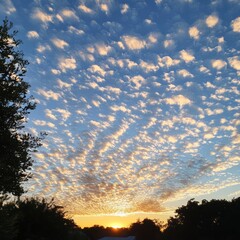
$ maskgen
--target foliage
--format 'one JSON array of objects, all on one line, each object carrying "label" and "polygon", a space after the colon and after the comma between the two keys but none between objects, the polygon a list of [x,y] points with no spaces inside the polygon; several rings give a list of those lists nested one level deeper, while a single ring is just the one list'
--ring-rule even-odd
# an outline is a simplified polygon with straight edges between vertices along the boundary
[{"label": "foliage", "polygon": [[32,96],[28,96],[29,84],[23,80],[26,72],[26,66],[28,65],[28,61],[23,58],[23,53],[18,49],[21,42],[15,38],[17,31],[11,31],[12,27],[12,23],[9,23],[7,19],[5,19],[0,27],[0,127],[1,125],[0,134],[0,195],[11,193],[16,196],[20,196],[24,192],[23,190],[22,183],[30,178],[31,174],[29,172],[32,165],[32,159],[30,153],[40,146],[40,142],[43,136],[35,137],[28,133],[23,132],[27,117],[31,110],[35,109],[36,104]]},{"label": "foliage", "polygon": [[12,202],[4,205],[0,208],[0,229],[1,239],[6,240],[23,240],[27,239],[42,240],[52,240],[59,239],[66,240],[70,239],[70,236],[75,236],[75,239],[82,239],[78,237],[80,234],[76,226],[72,220],[66,218],[61,206],[56,206],[53,200],[49,202],[43,199],[41,200],[32,198],[16,203]]},{"label": "foliage", "polygon": [[145,218],[143,221],[138,221],[132,224],[131,223],[130,230],[131,235],[135,236],[136,238],[136,240],[149,240],[147,239],[155,240],[162,239],[161,229],[162,225],[158,221]]},{"label": "foliage", "polygon": [[231,202],[224,200],[212,200],[208,202],[207,200],[203,200],[200,205],[199,202],[192,200],[188,201],[187,205],[181,207],[176,210],[176,217],[171,217],[168,221],[168,225],[164,233],[166,239],[173,240],[204,239],[216,239],[220,240],[227,239],[240,239],[240,198],[231,200]]}]

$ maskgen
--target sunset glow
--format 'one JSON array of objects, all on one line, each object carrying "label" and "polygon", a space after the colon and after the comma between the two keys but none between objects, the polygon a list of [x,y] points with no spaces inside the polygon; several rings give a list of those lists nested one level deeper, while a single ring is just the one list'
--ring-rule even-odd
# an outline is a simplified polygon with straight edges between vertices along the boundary
[{"label": "sunset glow", "polygon": [[30,93],[37,99],[37,108],[29,116],[26,130],[35,135],[42,131],[48,133],[39,151],[33,154],[34,161],[32,170],[33,176],[24,186],[28,191],[23,197],[32,196],[54,198],[57,204],[62,205],[79,226],[103,225],[115,228],[126,227],[136,220],[147,217],[165,221],[174,214],[174,210],[192,198],[197,200],[218,198],[231,199],[240,195],[240,52],[240,5],[238,0],[211,1],[189,0],[119,0],[74,0],[70,1],[46,0],[31,1],[4,0],[0,2],[0,19],[8,18],[19,32],[17,36],[23,41],[21,48],[29,63],[25,80],[31,84]]}]

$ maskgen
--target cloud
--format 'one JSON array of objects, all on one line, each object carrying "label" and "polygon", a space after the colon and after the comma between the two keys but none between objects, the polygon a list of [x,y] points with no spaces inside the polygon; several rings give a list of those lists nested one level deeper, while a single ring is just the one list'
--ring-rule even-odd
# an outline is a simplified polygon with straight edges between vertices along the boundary
[{"label": "cloud", "polygon": [[96,46],[97,52],[100,54],[98,55],[104,56],[108,55],[108,54],[111,50],[112,48],[111,47],[104,44],[97,44]]},{"label": "cloud", "polygon": [[27,37],[31,39],[32,38],[39,38],[39,34],[35,31],[30,31],[27,33]]},{"label": "cloud", "polygon": [[131,77],[130,80],[130,81],[134,83],[135,87],[134,88],[138,90],[139,90],[143,83],[145,83],[145,79],[140,75],[136,75],[138,76]]},{"label": "cloud", "polygon": [[73,11],[69,9],[63,9],[60,14],[62,17],[67,18],[79,20],[78,16],[76,15],[75,11]]},{"label": "cloud", "polygon": [[50,99],[55,100],[60,100],[58,99],[62,96],[58,93],[54,92],[51,90],[38,89],[37,92],[39,94],[43,96],[48,100]]},{"label": "cloud", "polygon": [[107,4],[103,3],[99,5],[100,8],[103,12],[108,13],[109,11],[109,6]]},{"label": "cloud", "polygon": [[240,71],[240,61],[238,56],[236,56],[228,58],[228,61],[231,67],[238,71]]},{"label": "cloud", "polygon": [[38,9],[35,9],[32,15],[32,18],[39,20],[44,23],[53,22],[53,15],[48,14],[44,12],[40,9],[36,8]]},{"label": "cloud", "polygon": [[86,6],[87,5],[82,4],[81,5],[80,4],[78,8],[85,13],[92,14],[93,12],[94,11]]},{"label": "cloud", "polygon": [[61,114],[61,118],[64,122],[65,121],[71,116],[71,114],[68,110],[59,108],[57,108],[53,110],[56,111],[56,112]]},{"label": "cloud", "polygon": [[121,7],[121,13],[124,14],[128,12],[129,8],[130,7],[126,4],[123,4]]},{"label": "cloud", "polygon": [[156,71],[159,69],[159,66],[152,63],[146,62],[142,60],[141,59],[139,66],[147,73],[153,71],[155,72]]},{"label": "cloud", "polygon": [[218,70],[219,70],[225,67],[227,64],[226,62],[220,59],[216,59],[218,60],[213,60],[211,61],[212,67]]},{"label": "cloud", "polygon": [[183,106],[191,104],[191,100],[186,97],[182,95],[175,95],[177,96],[173,96],[172,98],[166,98],[165,100],[166,104],[173,105],[177,105],[181,107],[183,107]]},{"label": "cloud", "polygon": [[47,45],[39,45],[36,50],[40,53],[47,51],[50,51],[51,49],[51,47],[50,46],[46,44]]},{"label": "cloud", "polygon": [[233,30],[233,32],[240,32],[240,17],[237,18],[233,20],[232,19],[231,26]]},{"label": "cloud", "polygon": [[38,126],[47,126],[51,128],[55,128],[55,125],[53,123],[42,120],[37,120],[33,121],[34,124]]},{"label": "cloud", "polygon": [[76,69],[77,66],[76,61],[73,57],[69,58],[60,58],[58,64],[58,66],[62,72],[66,72],[68,69],[72,70]]},{"label": "cloud", "polygon": [[65,88],[71,88],[72,86],[72,84],[71,83],[67,83],[61,80],[62,79],[57,79],[58,86],[62,89]]},{"label": "cloud", "polygon": [[190,27],[188,32],[190,37],[196,40],[200,39],[199,38],[200,33],[197,27],[193,26],[194,27]]},{"label": "cloud", "polygon": [[161,67],[170,67],[176,65],[178,65],[180,62],[181,61],[177,59],[173,59],[169,56],[165,56],[161,58],[162,57],[158,56],[158,65]]},{"label": "cloud", "polygon": [[102,68],[99,66],[95,64],[93,65],[92,66],[88,68],[88,72],[89,71],[92,73],[97,73],[101,75],[101,76],[105,76],[106,75],[106,71]]},{"label": "cloud", "polygon": [[11,0],[2,0],[2,2],[0,12],[3,12],[5,14],[10,15],[15,12],[16,12],[16,9],[14,5]]},{"label": "cloud", "polygon": [[68,46],[70,45],[65,41],[58,38],[54,38],[50,40],[52,41],[52,43],[58,48],[63,49]]},{"label": "cloud", "polygon": [[133,50],[140,50],[144,48],[145,48],[146,44],[146,42],[135,36],[126,35],[122,37],[123,40],[128,49]]},{"label": "cloud", "polygon": [[53,111],[49,109],[45,109],[45,113],[46,117],[47,117],[53,120],[57,120],[57,118],[53,113]]},{"label": "cloud", "polygon": [[206,18],[206,23],[209,28],[213,28],[218,22],[219,21],[218,17],[214,15],[211,15]]},{"label": "cloud", "polygon": [[180,51],[180,58],[183,60],[187,63],[192,62],[195,58],[193,55],[185,50],[181,50],[183,51]]},{"label": "cloud", "polygon": [[187,77],[191,78],[195,76],[194,75],[190,73],[190,72],[185,69],[182,69],[178,71],[178,74],[183,77],[186,78]]},{"label": "cloud", "polygon": [[164,46],[165,48],[169,48],[173,47],[175,43],[174,40],[170,39],[164,41]]}]

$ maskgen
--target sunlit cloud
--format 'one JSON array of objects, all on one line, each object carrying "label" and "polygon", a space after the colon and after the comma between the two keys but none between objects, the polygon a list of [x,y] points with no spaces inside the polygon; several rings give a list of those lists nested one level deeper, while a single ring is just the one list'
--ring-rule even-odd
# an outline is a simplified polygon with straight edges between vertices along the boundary
[{"label": "sunlit cloud", "polygon": [[82,11],[86,13],[91,14],[93,13],[93,10],[89,8],[85,5],[84,4],[80,4],[78,8]]},{"label": "sunlit cloud", "polygon": [[181,50],[183,51],[180,51],[180,58],[186,62],[187,63],[192,62],[195,58],[192,54],[185,50]]},{"label": "sunlit cloud", "polygon": [[188,32],[190,37],[196,40],[198,40],[199,39],[200,33],[197,27],[193,26],[194,27],[190,27]]},{"label": "sunlit cloud", "polygon": [[61,71],[65,72],[69,69],[72,70],[76,69],[77,65],[76,60],[72,57],[70,58],[60,58],[59,60],[58,67],[59,67]]},{"label": "sunlit cloud", "polygon": [[232,19],[231,26],[234,32],[240,32],[240,17],[237,18],[233,20]]},{"label": "sunlit cloud", "polygon": [[53,15],[45,13],[45,12],[40,9],[36,8],[38,9],[35,9],[32,15],[32,18],[36,19],[44,23],[53,22]]},{"label": "sunlit cloud", "polygon": [[220,59],[216,59],[218,60],[212,60],[212,67],[218,70],[219,70],[225,67],[227,64],[226,62]]},{"label": "sunlit cloud", "polygon": [[51,38],[52,43],[58,48],[63,49],[68,46],[70,45],[65,41],[61,39],[57,38],[53,38],[52,40]]},{"label": "sunlit cloud", "polygon": [[39,34],[35,31],[30,31],[27,33],[27,37],[30,38],[39,38]]},{"label": "sunlit cloud", "polygon": [[213,28],[219,21],[218,17],[214,15],[211,15],[206,18],[206,23],[209,28]]},{"label": "sunlit cloud", "polygon": [[125,44],[128,48],[128,49],[133,50],[140,50],[144,48],[145,48],[146,44],[147,43],[143,40],[135,36],[131,36],[127,35],[125,36],[122,37],[122,38]]}]

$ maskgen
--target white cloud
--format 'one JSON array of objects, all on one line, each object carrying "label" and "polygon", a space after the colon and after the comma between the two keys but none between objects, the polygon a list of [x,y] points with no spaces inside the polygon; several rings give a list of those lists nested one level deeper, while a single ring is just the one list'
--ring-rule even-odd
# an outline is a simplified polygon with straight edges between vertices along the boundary
[{"label": "white cloud", "polygon": [[219,70],[226,66],[228,64],[226,62],[220,59],[216,59],[218,60],[212,60],[211,65],[212,63],[212,67],[218,70]]},{"label": "white cloud", "polygon": [[35,31],[30,31],[27,33],[27,37],[30,38],[39,38],[39,34]]},{"label": "white cloud", "polygon": [[76,69],[77,65],[76,64],[76,60],[72,57],[70,58],[60,58],[59,61],[58,66],[62,72],[67,72],[65,71],[69,69],[72,70]]},{"label": "white cloud", "polygon": [[14,5],[11,0],[2,0],[0,12],[3,12],[5,14],[10,15],[15,12],[16,12],[16,9]]},{"label": "white cloud", "polygon": [[111,46],[108,46],[104,44],[97,44],[96,47],[98,53],[102,56],[106,56],[111,50],[112,49]]},{"label": "white cloud", "polygon": [[35,9],[34,13],[32,14],[32,18],[37,19],[44,23],[51,22],[53,22],[53,16],[44,12],[40,9]]},{"label": "white cloud", "polygon": [[219,21],[218,17],[214,15],[211,15],[206,18],[206,23],[209,28],[211,28],[215,26],[218,22]]},{"label": "white cloud", "polygon": [[88,71],[92,72],[93,73],[97,73],[101,75],[101,76],[105,76],[106,75],[106,71],[102,68],[99,66],[95,64],[93,65],[89,68],[88,67]]},{"label": "white cloud", "polygon": [[36,50],[40,53],[41,53],[48,50],[49,52],[51,49],[52,48],[48,45],[39,45]]},{"label": "white cloud", "polygon": [[45,110],[45,115],[49,118],[53,120],[57,120],[57,117],[54,115],[52,110],[48,109]]},{"label": "white cloud", "polygon": [[117,112],[115,111],[120,111],[130,113],[131,112],[129,108],[125,108],[127,107],[123,105],[122,106],[114,105],[110,107],[112,111]]},{"label": "white cloud", "polygon": [[238,56],[233,56],[235,57],[228,58],[228,61],[231,67],[238,71],[240,71],[240,61]]},{"label": "white cloud", "polygon": [[139,66],[147,73],[153,71],[157,71],[159,67],[159,66],[152,63],[146,62],[142,60],[141,59]]},{"label": "white cloud", "polygon": [[65,41],[61,39],[57,38],[53,38],[52,40],[51,38],[52,43],[57,47],[61,49],[63,49],[68,46],[70,45]]},{"label": "white cloud", "polygon": [[70,33],[74,33],[78,35],[81,35],[85,33],[84,31],[73,26],[70,26],[69,25],[68,30]]},{"label": "white cloud", "polygon": [[53,111],[55,111],[61,114],[61,118],[64,122],[65,121],[71,116],[71,114],[68,110],[59,108],[58,108]]},{"label": "white cloud", "polygon": [[106,13],[108,13],[109,9],[109,6],[107,4],[103,3],[101,4],[99,5],[101,6],[99,6],[101,10],[105,12]]},{"label": "white cloud", "polygon": [[127,35],[125,36],[122,37],[122,38],[125,44],[128,48],[128,49],[133,50],[139,50],[145,48],[146,44],[146,42],[135,36],[131,36]]},{"label": "white cloud", "polygon": [[178,74],[183,77],[186,78],[186,77],[190,77],[190,78],[194,77],[194,75],[190,73],[190,72],[185,69],[182,69],[178,71]]},{"label": "white cloud", "polygon": [[38,126],[47,126],[51,128],[55,128],[55,125],[53,123],[44,121],[45,120],[36,120],[32,122],[34,123],[34,124]]},{"label": "white cloud", "polygon": [[57,79],[58,86],[62,89],[63,88],[71,88],[72,84],[67,83],[62,81],[61,79]]},{"label": "white cloud", "polygon": [[161,67],[170,67],[176,65],[180,63],[180,60],[176,59],[173,59],[169,56],[165,56],[161,58],[162,57],[158,56],[158,65]]},{"label": "white cloud", "polygon": [[196,40],[200,39],[199,38],[200,33],[197,27],[193,26],[194,27],[190,27],[188,32],[191,38],[195,39]]},{"label": "white cloud", "polygon": [[194,60],[195,58],[192,54],[184,50],[180,51],[180,58],[186,62],[187,63],[188,63]]},{"label": "white cloud", "polygon": [[232,19],[231,26],[234,32],[240,32],[240,17],[237,18],[233,20]]},{"label": "white cloud", "polygon": [[123,4],[121,8],[121,13],[123,14],[127,13],[128,9],[129,11],[129,6],[127,4]]},{"label": "white cloud", "polygon": [[164,47],[167,48],[172,48],[170,47],[174,46],[175,43],[174,40],[168,39],[169,40],[165,40],[164,43]]},{"label": "white cloud", "polygon": [[58,75],[61,74],[61,71],[56,69],[51,69],[51,71],[54,75]]},{"label": "white cloud", "polygon": [[57,100],[60,98],[60,94],[52,91],[53,90],[48,90],[48,91],[43,89],[39,89],[38,88],[37,93],[43,96],[48,100],[50,99]]},{"label": "white cloud", "polygon": [[158,34],[151,33],[148,37],[149,42],[152,44],[158,43],[157,42],[158,38],[157,35]]},{"label": "white cloud", "polygon": [[138,75],[136,76],[135,76],[131,78],[130,77],[130,81],[134,83],[135,85],[135,87],[138,91],[139,89],[145,81],[145,80],[142,76]]},{"label": "white cloud", "polygon": [[66,17],[64,18],[69,18],[78,20],[78,17],[74,11],[67,9],[65,9],[61,11],[61,16]]},{"label": "white cloud", "polygon": [[94,11],[83,4],[81,4],[81,6],[80,4],[78,8],[85,13],[87,13],[92,14],[93,12]]},{"label": "white cloud", "polygon": [[181,107],[185,105],[187,105],[191,104],[191,100],[186,97],[182,95],[175,95],[177,96],[173,96],[172,98],[166,98],[165,101],[167,104],[172,105],[179,105]]}]

